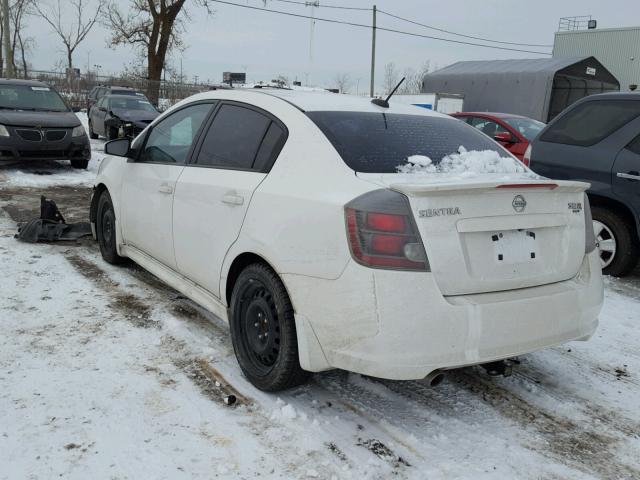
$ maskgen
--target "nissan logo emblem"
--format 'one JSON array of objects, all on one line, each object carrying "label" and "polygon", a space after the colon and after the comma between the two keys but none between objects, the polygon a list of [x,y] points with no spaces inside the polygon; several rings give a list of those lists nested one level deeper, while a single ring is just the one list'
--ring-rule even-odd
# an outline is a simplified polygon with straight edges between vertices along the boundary
[{"label": "nissan logo emblem", "polygon": [[522,195],[516,195],[512,201],[512,205],[515,211],[518,212],[522,212],[524,211],[527,204],[527,203],[525,199]]}]

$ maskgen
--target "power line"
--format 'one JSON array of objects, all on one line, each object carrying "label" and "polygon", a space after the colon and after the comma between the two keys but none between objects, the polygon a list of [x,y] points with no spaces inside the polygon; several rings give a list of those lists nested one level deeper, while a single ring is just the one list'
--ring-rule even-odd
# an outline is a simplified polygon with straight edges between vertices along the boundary
[{"label": "power line", "polygon": [[[487,48],[501,50],[529,53],[540,55],[551,55],[550,53],[490,45],[482,44],[427,35],[403,31],[395,29],[386,28],[377,26],[377,30],[386,31],[403,35],[429,39],[446,42]],[[287,16],[309,19],[322,22],[339,24],[358,27],[362,28],[371,29],[371,25],[357,23],[306,15],[259,7],[249,5],[245,5],[223,0],[212,0],[213,2],[249,9],[279,14]]]},{"label": "power line", "polygon": [[467,38],[489,42],[502,44],[509,45],[521,46],[536,47],[546,47],[550,48],[554,45],[532,44],[522,43],[493,40],[481,37],[467,35],[458,33],[444,29],[428,25],[395,15],[385,11],[378,9],[378,12],[393,18],[430,29],[449,34]]},{"label": "power line", "polygon": [[372,8],[360,7],[354,7],[334,5],[328,5],[319,3],[319,1],[312,1],[314,0],[306,1],[284,0],[270,0],[272,1],[276,1],[284,3],[295,4],[305,6],[312,6],[320,8],[339,9],[345,10],[366,11],[370,12]]}]

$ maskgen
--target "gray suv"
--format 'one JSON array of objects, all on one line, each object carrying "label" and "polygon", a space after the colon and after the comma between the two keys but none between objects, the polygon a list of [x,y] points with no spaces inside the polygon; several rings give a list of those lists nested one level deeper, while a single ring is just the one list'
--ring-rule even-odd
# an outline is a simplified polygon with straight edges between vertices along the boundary
[{"label": "gray suv", "polygon": [[640,93],[608,93],[590,96],[577,101],[549,123],[531,143],[525,155],[525,160],[536,173],[550,178],[582,180],[592,184],[588,192],[604,274],[622,276],[630,272],[637,263],[640,243]]}]

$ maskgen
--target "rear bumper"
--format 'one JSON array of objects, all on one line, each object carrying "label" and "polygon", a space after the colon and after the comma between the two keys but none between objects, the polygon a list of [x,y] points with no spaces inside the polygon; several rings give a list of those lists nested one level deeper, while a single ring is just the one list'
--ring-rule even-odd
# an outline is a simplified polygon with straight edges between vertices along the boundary
[{"label": "rear bumper", "polygon": [[81,137],[75,137],[65,141],[55,142],[31,142],[24,140],[14,138],[4,139],[0,140],[0,162],[5,161],[13,162],[18,161],[53,160],[91,159],[91,151],[88,139],[85,135]]},{"label": "rear bumper", "polygon": [[597,318],[603,303],[603,287],[598,256],[595,252],[585,257],[578,276],[570,280],[542,286],[502,292],[446,297],[441,296],[432,274],[367,269],[351,262],[339,280],[327,281],[292,275],[282,275],[296,309],[301,362],[304,368],[315,371],[331,368],[339,368],[377,377],[401,380],[423,378],[432,371],[488,362],[520,355],[573,340],[586,340],[593,334],[598,324]]}]

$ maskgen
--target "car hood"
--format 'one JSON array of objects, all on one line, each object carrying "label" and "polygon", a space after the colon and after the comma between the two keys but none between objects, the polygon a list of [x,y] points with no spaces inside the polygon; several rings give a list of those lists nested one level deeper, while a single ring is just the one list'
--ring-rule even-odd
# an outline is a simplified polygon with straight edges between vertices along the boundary
[{"label": "car hood", "polygon": [[0,124],[12,126],[29,127],[56,127],[71,128],[81,125],[79,118],[72,112],[57,112],[27,111],[0,110]]},{"label": "car hood", "polygon": [[122,120],[134,122],[140,122],[147,123],[153,120],[159,116],[159,112],[152,112],[141,110],[114,109],[112,112],[114,115],[118,117]]}]

